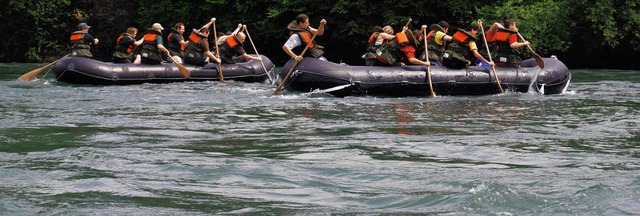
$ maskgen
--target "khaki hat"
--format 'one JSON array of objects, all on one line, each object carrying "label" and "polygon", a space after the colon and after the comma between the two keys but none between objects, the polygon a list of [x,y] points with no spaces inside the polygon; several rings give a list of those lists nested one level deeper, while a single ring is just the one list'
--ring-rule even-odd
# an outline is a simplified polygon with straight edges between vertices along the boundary
[{"label": "khaki hat", "polygon": [[162,24],[156,23],[154,23],[151,28],[158,30],[164,30],[164,28],[160,25]]}]

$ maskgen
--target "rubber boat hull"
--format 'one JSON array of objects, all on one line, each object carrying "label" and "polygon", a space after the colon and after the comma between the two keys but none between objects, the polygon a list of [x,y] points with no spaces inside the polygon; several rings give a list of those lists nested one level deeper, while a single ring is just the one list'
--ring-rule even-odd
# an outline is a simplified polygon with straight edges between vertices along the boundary
[{"label": "rubber boat hull", "polygon": [[[284,87],[289,90],[307,92],[316,90],[337,89],[328,93],[338,96],[368,95],[379,96],[430,96],[430,90],[427,75],[427,67],[414,65],[398,67],[393,66],[350,66],[321,60],[314,58],[305,58],[297,65]],[[504,91],[525,92],[532,90],[547,94],[558,94],[564,92],[568,86],[571,78],[571,74],[567,67],[560,61],[554,58],[544,58],[545,65],[544,69],[539,68],[534,59],[525,60],[520,67],[496,67],[497,76]],[[485,95],[501,93],[490,68],[475,66],[464,69],[449,69],[445,67],[431,66],[431,82],[436,95]],[[279,77],[284,78],[296,61],[290,60],[282,69]]]},{"label": "rubber boat hull", "polygon": [[[187,64],[182,64],[191,72],[190,77],[185,78],[174,63],[166,62],[157,65],[137,64],[116,64],[109,62],[104,62],[82,57],[66,57],[59,60],[52,69],[55,74],[56,81],[75,84],[106,85],[126,85],[148,83],[164,83],[190,81],[198,81],[219,80],[218,74],[218,65],[213,63],[207,64],[201,67]],[[259,61],[252,60],[247,62],[241,62],[234,64],[222,64],[223,80],[232,80],[248,82],[263,82],[269,78]],[[268,57],[260,55],[268,73],[272,73],[275,66]]]}]

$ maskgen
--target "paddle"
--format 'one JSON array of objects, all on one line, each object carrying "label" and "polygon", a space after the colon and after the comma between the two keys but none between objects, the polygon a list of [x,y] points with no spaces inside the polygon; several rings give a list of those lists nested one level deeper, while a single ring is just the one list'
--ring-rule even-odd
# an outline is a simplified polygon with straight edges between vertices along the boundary
[{"label": "paddle", "polygon": [[[544,62],[540,56],[532,49],[530,45],[527,45],[529,51],[531,52],[535,59],[537,63],[537,64],[541,69],[544,68]],[[521,35],[519,32],[517,32],[518,36],[524,41],[526,41]]]},{"label": "paddle", "polygon": [[[276,95],[277,94],[281,91],[284,84],[290,76],[295,68],[296,68],[300,61],[296,60],[296,61],[289,71],[288,72],[282,81],[277,87],[272,94],[272,95]],[[316,32],[307,44],[305,48],[300,55],[301,56],[303,56],[305,54],[309,47],[313,42],[317,35],[317,30]],[[323,28],[324,24],[325,23],[321,23],[320,27],[317,29],[319,29]]]},{"label": "paddle", "polygon": [[[482,25],[482,21],[479,19],[477,22],[483,36],[483,38],[486,50],[489,57],[489,61],[492,61],[492,57],[489,49],[485,33]],[[497,73],[495,69],[495,65],[492,65],[492,70],[494,74],[495,80],[497,84],[500,91],[500,93],[504,93],[504,91],[499,81]]]},{"label": "paddle", "polygon": [[[246,28],[244,29],[251,44],[256,54],[259,58],[261,58],[258,52],[256,47],[253,42],[249,33],[247,29]],[[273,84],[274,82],[267,70],[263,62],[261,60],[260,62],[263,68],[265,73],[268,77],[271,83]]]},{"label": "paddle", "polygon": [[[29,72],[24,74],[18,78],[21,81],[29,81],[31,80],[47,68],[53,65],[58,62],[61,58],[60,58],[44,66],[33,70]],[[62,57],[63,58],[68,56],[71,54],[68,54]]]},{"label": "paddle", "polygon": [[[427,68],[427,73],[429,85],[430,91],[432,97],[435,97],[435,93],[432,86],[432,82],[430,70],[430,65],[428,65]],[[426,29],[423,30],[423,34],[425,45],[425,54],[427,62],[429,62],[429,56],[427,40]]]},{"label": "paddle", "polygon": [[186,67],[179,63],[169,54],[165,53],[174,63],[178,68],[179,70],[185,78],[189,78],[190,76],[190,72]]},{"label": "paddle", "polygon": [[[216,18],[213,18],[213,26],[214,36],[214,40],[216,51],[216,56],[220,61],[220,56],[219,49],[217,41],[218,40],[217,35],[216,28],[216,24],[215,22]],[[220,82],[224,82],[224,79],[222,71],[221,63],[218,63],[218,67],[219,77]]]}]

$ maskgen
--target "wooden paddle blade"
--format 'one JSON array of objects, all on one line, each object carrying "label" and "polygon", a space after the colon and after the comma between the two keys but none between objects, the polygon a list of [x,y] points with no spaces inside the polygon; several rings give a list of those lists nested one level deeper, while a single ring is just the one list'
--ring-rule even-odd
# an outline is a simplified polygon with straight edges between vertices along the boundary
[{"label": "wooden paddle blade", "polygon": [[21,81],[29,81],[36,77],[39,74],[50,66],[52,65],[50,64],[47,65],[42,67],[31,71],[27,73],[26,73],[18,78]]},{"label": "wooden paddle blade", "polygon": [[185,79],[190,77],[190,72],[186,67],[179,63],[169,54],[165,53],[172,61],[176,66],[179,70]]},{"label": "wooden paddle blade", "polygon": [[[36,76],[49,67],[53,65],[58,62],[59,59],[58,59],[44,66],[33,70],[27,73],[26,73],[18,78],[21,81],[29,81],[36,77]],[[70,55],[71,54],[68,54],[64,56],[62,57],[66,57]]]},{"label": "wooden paddle blade", "polygon": [[175,63],[176,65],[180,71],[182,73],[183,77],[188,78],[190,77],[190,71],[184,66],[183,65],[176,62]]},{"label": "wooden paddle blade", "polygon": [[535,59],[538,66],[542,69],[544,68],[544,62],[542,58],[530,48],[529,48],[531,51]]},{"label": "wooden paddle blade", "polygon": [[[544,62],[542,58],[532,49],[530,45],[527,45],[527,47],[534,57],[538,66],[542,69],[543,67],[544,69]],[[518,31],[517,34],[523,41],[526,41],[523,37]]]}]

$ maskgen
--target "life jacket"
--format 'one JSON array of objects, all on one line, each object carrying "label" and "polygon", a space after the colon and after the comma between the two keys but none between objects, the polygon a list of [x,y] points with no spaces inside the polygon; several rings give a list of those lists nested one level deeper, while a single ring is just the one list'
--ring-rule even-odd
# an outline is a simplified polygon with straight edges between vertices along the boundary
[{"label": "life jacket", "polygon": [[496,62],[496,65],[519,65],[522,61],[521,54],[519,49],[512,49],[509,43],[509,39],[514,35],[517,35],[517,32],[504,28],[499,28],[495,34],[495,46],[494,44],[495,50],[491,53],[493,58]]},{"label": "life jacket", "polygon": [[134,41],[133,36],[127,33],[123,33],[117,38],[116,42],[116,46],[114,49],[113,57],[116,58],[125,59],[129,59],[131,58],[131,54],[134,47],[134,43],[128,44],[130,45],[123,44],[123,39],[127,37]]},{"label": "life jacket", "polygon": [[495,35],[495,51],[500,53],[507,54],[514,54],[513,50],[510,46],[509,42],[509,38],[513,36],[513,35],[517,35],[517,32],[504,28],[498,28],[498,29]]},{"label": "life jacket", "polygon": [[299,29],[295,21],[294,21],[288,25],[287,28],[290,32],[290,35],[297,34],[301,40],[302,44],[301,46],[295,47],[292,51],[295,53],[302,53],[307,45],[310,46],[304,56],[308,56],[318,58],[322,56],[325,52],[320,47],[316,45],[315,41],[311,43],[311,39],[318,30],[313,30],[309,28],[305,29]]},{"label": "life jacket", "polygon": [[71,34],[70,38],[70,42],[71,46],[72,56],[92,57],[92,55],[90,51],[90,42],[84,41],[84,37],[87,33],[83,31],[76,31]]},{"label": "life jacket", "polygon": [[443,55],[443,65],[455,68],[465,67],[468,61],[474,62],[474,58],[469,49],[469,43],[473,41],[474,42],[476,41],[476,37],[472,35],[468,32],[462,29],[458,29],[457,33],[454,33],[452,43],[448,47]]},{"label": "life jacket", "polygon": [[163,60],[163,55],[159,49],[157,47],[156,38],[159,37],[161,38],[161,32],[151,28],[147,30],[147,32],[143,37],[142,49],[141,54],[142,58],[145,58],[153,60],[158,62],[162,62]]},{"label": "life jacket", "polygon": [[242,47],[243,45],[236,36],[237,35],[232,35],[230,36],[225,38],[225,40],[223,44],[219,47],[221,60],[225,63],[231,64],[235,64],[236,62],[233,57],[237,54],[238,54],[235,50],[236,47],[240,46]]},{"label": "life jacket", "polygon": [[123,37],[128,37],[134,40],[132,35],[131,35],[127,33],[122,33],[118,38],[116,42],[117,42],[116,50],[121,49],[124,53],[129,54],[132,52],[134,45],[133,43],[127,46],[126,46],[123,44],[121,44]]},{"label": "life jacket", "polygon": [[[446,34],[441,26],[437,24],[434,24],[429,28],[432,29],[427,35],[429,58],[431,60],[438,61],[442,61],[442,56],[445,51],[446,47],[446,42],[443,37],[447,35]],[[436,33],[440,32],[444,33],[440,38],[436,38]],[[441,40],[439,44],[436,39]]]},{"label": "life jacket", "polygon": [[179,34],[175,28],[172,28],[172,31],[168,34],[167,39],[166,48],[171,52],[169,53],[173,56],[177,56],[182,57],[183,51],[185,50],[186,46],[179,43],[180,42],[172,41],[171,39],[174,34],[178,35],[180,37],[180,41],[184,41],[184,37],[180,34]]},{"label": "life jacket", "polygon": [[395,41],[398,46],[402,47],[407,46],[412,44],[410,42],[407,35],[403,32],[398,32],[400,33],[396,33]]},{"label": "life jacket", "polygon": [[368,51],[376,51],[374,50],[382,46],[386,46],[390,41],[390,40],[385,39],[381,45],[377,45],[376,42],[378,38],[382,32],[376,32],[372,33],[368,40]]},{"label": "life jacket", "polygon": [[202,65],[206,63],[205,61],[207,57],[204,53],[205,51],[204,44],[207,40],[207,36],[202,35],[198,30],[193,29],[189,37],[189,42],[185,50],[184,58],[185,62],[196,65]]}]

